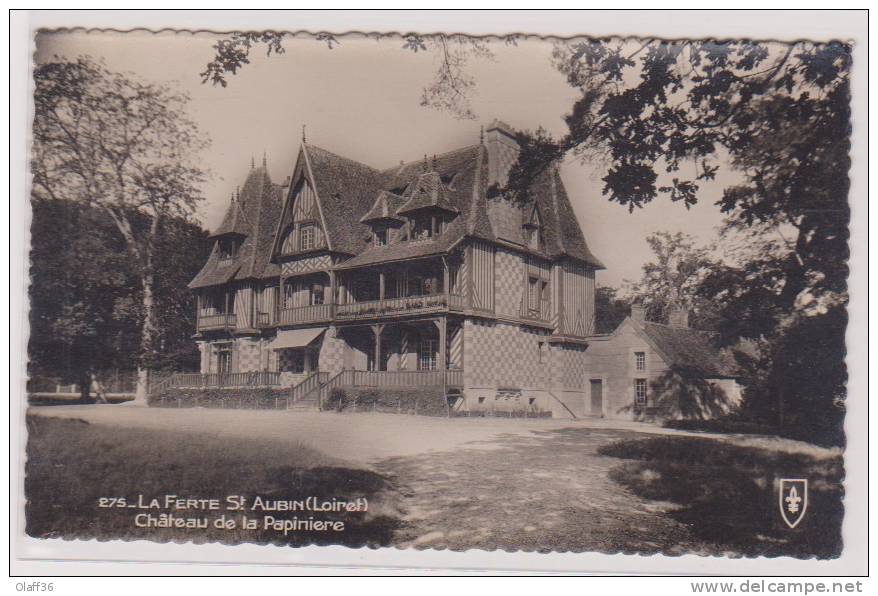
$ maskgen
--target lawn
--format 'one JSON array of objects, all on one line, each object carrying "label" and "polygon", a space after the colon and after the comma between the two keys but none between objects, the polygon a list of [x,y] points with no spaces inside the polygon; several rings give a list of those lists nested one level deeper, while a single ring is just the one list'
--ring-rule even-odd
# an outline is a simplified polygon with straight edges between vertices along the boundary
[{"label": "lawn", "polygon": [[[388,545],[398,523],[394,505],[388,498],[395,494],[387,480],[376,472],[330,458],[302,445],[257,439],[244,440],[205,434],[124,428],[90,424],[81,420],[29,416],[25,490],[26,498],[26,531],[30,536],[46,538],[114,538],[236,543],[243,542],[291,544],[341,544],[351,546]],[[127,504],[158,499],[163,506],[165,494],[192,498],[219,499],[224,507],[228,495],[277,500],[303,499],[312,496],[327,500],[368,498],[368,512],[347,514],[321,513],[315,516],[328,521],[343,519],[347,526],[344,532],[304,531],[284,533],[262,527],[263,511],[247,515],[261,520],[257,530],[217,529],[213,523],[222,515],[238,517],[225,509],[178,511],[101,507],[100,499],[124,497]],[[184,519],[207,519],[208,529],[166,528],[140,528],[135,525],[135,514],[144,513],[155,515],[169,512]],[[308,514],[288,512],[269,512],[275,519],[303,518]]]},{"label": "lawn", "polygon": [[[486,550],[573,551],[759,556],[835,557],[841,550],[843,463],[839,452],[786,440],[751,437],[692,436],[674,431],[659,436],[629,428],[615,429],[602,422],[450,420],[380,414],[339,414],[251,413],[255,420],[272,420],[258,438],[237,432],[248,425],[247,412],[236,412],[241,424],[228,425],[229,412],[201,411],[203,432],[187,417],[175,431],[172,414],[156,413],[164,427],[116,427],[106,422],[113,407],[95,410],[93,423],[54,417],[60,408],[45,408],[46,415],[30,415],[26,489],[28,534],[44,537],[150,538],[154,540],[243,541],[299,545],[307,543]],[[344,519],[349,526],[342,534],[294,533],[285,537],[273,531],[182,530],[147,530],[131,527],[132,512],[97,508],[101,496],[161,495],[168,494],[218,498],[235,494],[286,499],[367,497],[370,510],[364,514],[320,514],[321,519]],[[774,482],[781,477],[809,478],[812,498],[804,521],[793,531],[780,524]]]}]

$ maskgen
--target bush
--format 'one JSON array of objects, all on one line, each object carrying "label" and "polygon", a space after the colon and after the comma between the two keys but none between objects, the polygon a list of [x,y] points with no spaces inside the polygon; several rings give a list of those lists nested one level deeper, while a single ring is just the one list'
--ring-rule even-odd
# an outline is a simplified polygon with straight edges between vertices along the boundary
[{"label": "bush", "polygon": [[721,433],[756,434],[777,434],[777,427],[765,424],[738,419],[726,418],[701,420],[693,419],[668,420],[663,423],[664,428],[671,428],[680,430]]},{"label": "bush", "polygon": [[169,388],[154,396],[150,396],[148,402],[151,407],[193,407],[247,409],[285,409],[291,392],[286,388],[277,388],[263,387],[261,388],[201,388],[179,389]]},{"label": "bush", "polygon": [[437,387],[389,388],[378,388],[346,387],[333,389],[330,393],[327,409],[355,411],[368,411],[424,415],[429,416],[447,416],[448,410],[441,388]]},{"label": "bush", "polygon": [[332,388],[328,396],[326,404],[324,404],[323,409],[330,410],[342,411],[345,407],[348,401],[348,397],[346,391],[342,388]]}]

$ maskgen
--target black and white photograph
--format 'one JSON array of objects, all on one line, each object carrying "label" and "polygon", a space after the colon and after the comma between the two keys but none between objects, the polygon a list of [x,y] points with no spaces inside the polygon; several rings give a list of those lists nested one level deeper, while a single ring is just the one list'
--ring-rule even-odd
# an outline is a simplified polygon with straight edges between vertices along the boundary
[{"label": "black and white photograph", "polygon": [[864,421],[867,393],[850,391],[850,359],[867,348],[848,339],[853,296],[850,280],[866,242],[851,240],[852,213],[865,214],[865,187],[853,192],[852,135],[866,126],[852,117],[855,45],[848,36],[707,37],[691,26],[686,36],[648,35],[592,31],[583,13],[575,36],[498,29],[484,36],[434,29],[369,31],[352,24],[331,30],[301,30],[294,11],[271,27],[193,29],[46,27],[31,32],[25,196],[11,195],[21,206],[25,231],[22,387],[13,389],[10,424],[19,428],[21,539],[37,545],[81,544],[253,547],[284,552],[336,546],[371,551],[585,554],[737,561],[829,562],[866,547],[842,528],[865,523],[865,510],[851,511],[851,477],[852,411]]}]

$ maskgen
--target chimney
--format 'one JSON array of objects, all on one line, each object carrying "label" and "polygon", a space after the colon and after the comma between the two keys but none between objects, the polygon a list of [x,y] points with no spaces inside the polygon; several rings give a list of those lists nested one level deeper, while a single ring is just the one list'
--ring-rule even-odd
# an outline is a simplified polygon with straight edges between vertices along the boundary
[{"label": "chimney", "polygon": [[668,323],[670,327],[684,329],[688,327],[689,310],[682,308],[675,308],[668,314]]},{"label": "chimney", "polygon": [[645,320],[645,310],[642,303],[636,303],[631,305],[631,310],[630,317],[634,322],[639,323],[643,323]]},{"label": "chimney", "polygon": [[510,169],[518,158],[520,149],[513,130],[510,126],[503,122],[495,119],[485,130],[484,139],[488,160],[488,186],[496,184],[502,187],[506,185]]}]

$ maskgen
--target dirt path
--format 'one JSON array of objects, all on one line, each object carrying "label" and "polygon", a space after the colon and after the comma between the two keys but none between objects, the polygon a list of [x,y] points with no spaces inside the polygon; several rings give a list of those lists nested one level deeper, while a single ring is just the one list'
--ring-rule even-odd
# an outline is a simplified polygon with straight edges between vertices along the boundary
[{"label": "dirt path", "polygon": [[[222,439],[257,439],[277,454],[288,452],[291,459],[303,445],[346,464],[350,474],[357,468],[386,482],[383,494],[394,506],[386,543],[403,547],[506,550],[734,555],[786,554],[832,556],[840,547],[842,457],[837,452],[783,439],[751,436],[698,435],[640,424],[614,421],[450,419],[386,414],[345,414],[236,410],[162,409],[110,406],[61,406],[30,408],[31,415],[84,420],[93,425],[181,433]],[[773,482],[779,477],[809,477],[814,481],[813,515],[795,536],[778,527]],[[271,464],[284,464],[283,455]]]},{"label": "dirt path", "polygon": [[368,464],[391,457],[403,457],[435,452],[453,451],[464,445],[471,449],[494,449],[496,437],[510,435],[526,436],[535,431],[561,428],[583,424],[579,421],[547,419],[495,419],[459,418],[453,419],[374,413],[358,413],[348,414],[261,410],[231,410],[192,408],[151,408],[111,405],[68,405],[30,408],[28,413],[43,416],[80,419],[93,424],[105,424],[110,426],[174,431],[240,438],[257,438],[307,446],[333,457],[361,464]]},{"label": "dirt path", "polygon": [[663,552],[679,554],[710,551],[712,547],[693,537],[686,527],[664,514],[675,505],[642,499],[629,492],[608,477],[608,472],[620,460],[598,455],[597,448],[617,440],[637,438],[637,434],[630,431],[569,428],[535,431],[530,436],[508,435],[496,438],[495,450],[462,449],[452,452],[386,459],[376,467],[397,483],[404,496],[404,525],[394,540],[402,546],[462,550],[470,548],[540,551]]}]

